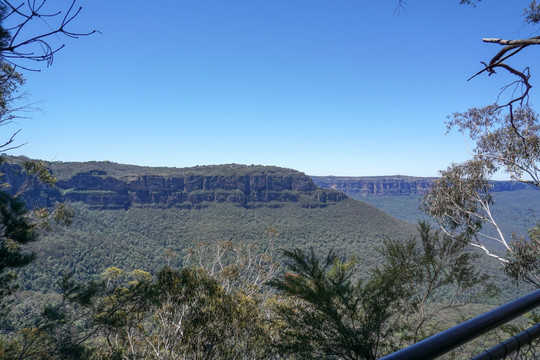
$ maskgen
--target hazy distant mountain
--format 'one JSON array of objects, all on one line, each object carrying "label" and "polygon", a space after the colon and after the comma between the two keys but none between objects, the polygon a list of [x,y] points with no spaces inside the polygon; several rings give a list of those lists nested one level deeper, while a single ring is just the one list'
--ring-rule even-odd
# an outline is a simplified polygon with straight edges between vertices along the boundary
[{"label": "hazy distant mountain", "polygon": [[[315,184],[322,187],[334,189],[345,192],[350,197],[369,203],[398,218],[415,224],[419,220],[430,220],[419,208],[422,197],[437,178],[428,178],[405,176],[364,177],[337,177],[329,176],[323,177],[313,176],[312,178]],[[540,191],[522,183],[507,181],[493,181],[493,187],[495,203],[493,207],[494,215],[506,235],[510,238],[511,234],[523,235],[537,222],[540,215]]]},{"label": "hazy distant mountain", "polygon": [[[399,196],[424,195],[436,178],[432,177],[424,177],[402,176],[358,177],[315,176],[312,176],[314,183],[320,187],[333,189],[344,192],[351,196],[352,194],[356,199],[359,196]],[[493,181],[494,186],[493,190],[497,192],[504,191],[513,191],[529,189],[529,185],[513,181]]]}]

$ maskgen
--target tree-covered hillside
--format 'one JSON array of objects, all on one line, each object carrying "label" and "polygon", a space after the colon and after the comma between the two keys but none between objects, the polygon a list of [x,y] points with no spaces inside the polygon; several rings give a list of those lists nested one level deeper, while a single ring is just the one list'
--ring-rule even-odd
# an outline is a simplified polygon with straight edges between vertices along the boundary
[{"label": "tree-covered hillside", "polygon": [[[42,240],[31,247],[38,255],[34,263],[24,269],[21,274],[21,280],[25,289],[52,289],[60,276],[73,271],[78,279],[87,279],[111,266],[116,266],[127,270],[139,268],[155,271],[163,266],[166,250],[172,250],[181,256],[175,264],[180,265],[186,249],[202,242],[213,244],[226,239],[238,244],[254,244],[263,248],[272,246],[276,249],[313,248],[321,255],[332,249],[343,256],[358,255],[364,269],[376,264],[379,257],[376,250],[381,244],[383,238],[407,239],[415,233],[415,226],[396,219],[369,205],[352,199],[347,199],[325,207],[306,208],[297,203],[286,203],[270,207],[264,206],[247,209],[230,203],[215,203],[199,209],[188,209],[149,207],[112,210],[94,210],[81,203],[71,203],[75,215],[73,223],[69,227],[59,226],[43,236]],[[270,236],[268,229],[276,229]]]}]

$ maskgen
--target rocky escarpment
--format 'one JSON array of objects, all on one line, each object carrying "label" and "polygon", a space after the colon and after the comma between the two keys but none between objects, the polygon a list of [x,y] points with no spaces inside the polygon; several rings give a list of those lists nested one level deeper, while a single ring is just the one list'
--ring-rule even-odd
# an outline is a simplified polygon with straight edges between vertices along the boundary
[{"label": "rocky escarpment", "polygon": [[[339,177],[329,176],[325,177],[313,176],[312,178],[315,184],[321,187],[333,189],[351,194],[366,196],[399,196],[424,195],[436,179],[427,177],[390,176],[380,177]],[[495,181],[492,183],[494,192],[505,191],[513,191],[526,188],[526,184],[508,181]]]},{"label": "rocky escarpment", "polygon": [[[229,202],[246,207],[266,205],[276,206],[279,202],[297,202],[306,207],[318,207],[347,198],[344,193],[329,189],[321,189],[314,184],[310,177],[297,171],[272,167],[233,165],[228,165],[181,169],[165,175],[145,174],[142,167],[139,171],[112,176],[105,169],[96,169],[76,173],[57,182],[56,188],[49,188],[34,181],[30,182],[27,200],[38,198],[41,204],[48,205],[57,201],[82,202],[96,208],[105,209],[128,208],[132,206],[155,206],[188,208],[204,206],[213,202]],[[19,188],[26,177],[20,165],[4,163],[2,169],[5,180],[14,189]],[[57,163],[52,169],[59,169]],[[61,166],[70,166],[70,162]]]}]

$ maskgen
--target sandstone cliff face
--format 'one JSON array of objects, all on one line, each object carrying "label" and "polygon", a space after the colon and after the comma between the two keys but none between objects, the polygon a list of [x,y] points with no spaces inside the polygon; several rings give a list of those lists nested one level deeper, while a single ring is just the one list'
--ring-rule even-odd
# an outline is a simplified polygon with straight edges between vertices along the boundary
[{"label": "sandstone cliff face", "polygon": [[[73,163],[79,166],[84,165],[88,171],[74,172],[60,180],[54,188],[43,185],[27,176],[20,165],[5,162],[0,165],[0,171],[3,175],[3,182],[10,186],[6,190],[15,193],[22,187],[26,189],[21,198],[31,206],[50,206],[57,202],[69,201],[82,202],[99,209],[126,209],[132,206],[152,206],[188,208],[204,206],[212,202],[229,202],[246,207],[285,202],[297,202],[306,207],[325,206],[329,203],[338,202],[346,198],[345,194],[368,196],[399,196],[424,195],[436,178],[424,178],[401,176],[375,177],[310,177],[298,171],[273,167],[250,166],[231,164],[224,166],[209,166],[172,170],[166,175],[157,175],[150,170],[145,174],[145,168],[121,165],[106,162],[107,171],[97,168],[101,163]],[[493,182],[493,191],[511,191],[527,188],[524,184],[506,181]],[[61,164],[72,169],[74,164]]]},{"label": "sandstone cliff face", "polygon": [[[312,178],[315,184],[321,187],[333,189],[344,192],[348,194],[359,194],[363,196],[405,196],[418,195],[422,196],[428,191],[430,187],[437,178],[421,178],[402,176],[374,177],[335,177],[331,176],[325,177],[321,177],[313,176]],[[493,185],[493,191],[513,191],[526,188],[528,186],[521,183],[506,181],[496,181],[492,183]]]},{"label": "sandstone cliff face", "polygon": [[330,188],[349,193],[360,194],[364,196],[397,196],[422,195],[426,193],[433,181],[434,180],[425,178],[423,179],[383,178],[347,178],[313,177],[314,182],[321,187]]},{"label": "sandstone cliff face", "polygon": [[[142,175],[133,176],[128,174],[123,178],[112,177],[104,170],[97,169],[75,174],[69,178],[57,182],[56,188],[52,189],[34,182],[28,198],[37,197],[45,205],[60,201],[83,202],[95,208],[106,209],[128,208],[132,206],[154,206],[192,208],[212,202],[229,202],[248,207],[258,203],[283,202],[300,202],[310,207],[324,206],[328,203],[343,200],[347,195],[334,190],[318,188],[307,175],[292,170],[282,174],[270,174],[214,175],[187,174],[182,176]],[[20,166],[3,164],[4,180],[16,188],[23,183],[25,176]]]}]

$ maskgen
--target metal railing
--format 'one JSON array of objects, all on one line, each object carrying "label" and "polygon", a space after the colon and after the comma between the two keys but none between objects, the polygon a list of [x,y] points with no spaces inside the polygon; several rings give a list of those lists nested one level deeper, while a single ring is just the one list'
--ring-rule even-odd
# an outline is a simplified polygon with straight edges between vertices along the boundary
[{"label": "metal railing", "polygon": [[[445,354],[458,347],[534,309],[540,305],[540,289],[536,291],[463,323],[403,349],[379,359],[382,360],[401,360],[405,359],[410,360],[425,360],[434,359]],[[479,355],[475,360],[484,359],[491,359],[489,360],[501,359],[510,354],[529,344],[534,340],[540,338],[540,325],[537,324],[531,328],[521,333],[485,352]],[[513,351],[509,353],[505,346],[510,346]],[[497,357],[493,354],[499,354]]]},{"label": "metal railing", "polygon": [[536,354],[536,349],[540,340],[540,324],[536,324],[528,329],[502,342],[490,349],[483,352],[471,360],[485,360],[504,359],[508,358],[513,359],[538,359],[540,354]]}]

